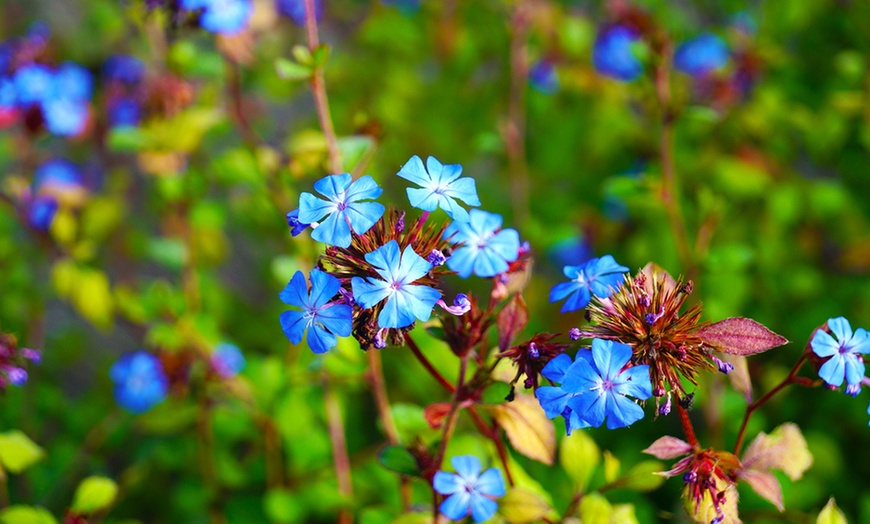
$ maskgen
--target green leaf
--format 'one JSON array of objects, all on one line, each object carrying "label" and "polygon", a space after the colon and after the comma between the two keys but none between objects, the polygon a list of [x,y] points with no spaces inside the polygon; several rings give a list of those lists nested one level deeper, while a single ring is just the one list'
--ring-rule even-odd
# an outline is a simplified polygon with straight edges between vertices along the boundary
[{"label": "green leaf", "polygon": [[585,495],[580,503],[578,513],[583,524],[610,524],[613,511],[611,506],[604,496],[596,492]]},{"label": "green leaf", "polygon": [[140,151],[147,148],[150,143],[148,135],[139,128],[134,126],[120,126],[111,129],[107,137],[107,145],[110,151],[122,153],[127,153]]},{"label": "green leaf", "polygon": [[6,433],[0,434],[0,463],[7,470],[14,474],[18,474],[25,470],[44,457],[45,454],[43,450],[21,431],[14,430]]},{"label": "green leaf", "polygon": [[282,523],[298,522],[302,516],[300,513],[302,508],[297,499],[299,495],[288,490],[276,489],[268,492],[265,496],[263,502],[263,506],[266,514],[271,522]]},{"label": "green leaf", "polygon": [[516,450],[526,456],[549,465],[554,463],[556,447],[555,431],[553,423],[549,420],[535,397],[531,395],[517,395],[515,399],[511,402],[500,404],[493,407],[493,413],[496,420],[504,430]]},{"label": "green leaf", "polygon": [[585,431],[575,431],[572,435],[564,438],[560,445],[560,462],[562,466],[576,484],[579,490],[584,491],[588,486],[594,472],[601,459],[601,452],[592,438]]},{"label": "green leaf", "polygon": [[114,317],[114,302],[109,281],[107,276],[103,271],[86,268],[80,268],[77,275],[78,279],[71,298],[74,306],[79,313],[96,327],[102,329],[108,329],[112,324]]},{"label": "green leaf", "polygon": [[482,395],[482,402],[488,404],[500,404],[505,402],[506,398],[513,389],[511,385],[505,382],[496,381],[485,388]]},{"label": "green leaf", "polygon": [[57,521],[45,508],[19,505],[7,507],[0,512],[0,524],[57,524]]},{"label": "green leaf", "polygon": [[553,510],[546,500],[533,491],[520,487],[516,487],[509,490],[505,496],[498,501],[499,505],[498,512],[509,522],[517,524],[536,522],[540,522],[542,518]]},{"label": "green leaf", "polygon": [[77,488],[73,499],[72,510],[78,513],[88,515],[98,512],[107,508],[112,504],[116,497],[118,492],[118,486],[113,480],[105,477],[91,476],[83,480]]},{"label": "green leaf", "polygon": [[604,468],[605,482],[609,483],[612,482],[618,478],[620,470],[620,461],[610,451],[604,450]]},{"label": "green leaf", "polygon": [[665,481],[665,477],[655,473],[665,470],[663,463],[657,461],[649,460],[636,464],[620,479],[617,482],[621,487],[642,492],[655,490]]},{"label": "green leaf", "polygon": [[816,524],[848,524],[848,523],[844,514],[838,507],[834,498],[830,498],[828,502],[819,514],[816,521]]},{"label": "green leaf", "polygon": [[296,61],[300,64],[309,66],[313,65],[313,58],[311,52],[308,47],[301,45],[295,45],[291,51]]},{"label": "green leaf", "polygon": [[313,73],[312,68],[284,58],[280,58],[275,61],[275,69],[278,77],[287,80],[304,80],[310,78]]},{"label": "green leaf", "polygon": [[312,63],[314,68],[321,69],[326,65],[329,59],[331,52],[331,47],[327,44],[324,43],[319,45],[314,51],[312,56],[313,60]]},{"label": "green leaf", "polygon": [[390,470],[404,475],[413,476],[421,476],[420,468],[415,457],[404,447],[396,445],[383,447],[378,456],[378,460],[384,467]]}]

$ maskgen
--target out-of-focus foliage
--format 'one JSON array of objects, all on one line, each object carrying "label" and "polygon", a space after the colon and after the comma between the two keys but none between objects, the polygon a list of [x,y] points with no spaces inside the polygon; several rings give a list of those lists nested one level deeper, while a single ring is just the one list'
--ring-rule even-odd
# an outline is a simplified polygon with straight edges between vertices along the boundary
[{"label": "out-of-focus foliage", "polygon": [[[564,278],[560,268],[607,254],[636,271],[652,260],[674,274],[691,275],[706,318],[751,317],[793,342],[748,360],[756,398],[786,376],[816,327],[842,314],[856,327],[870,325],[870,4],[858,1],[694,2],[636,1],[663,39],[675,44],[712,32],[732,50],[727,64],[703,78],[670,72],[672,108],[663,120],[653,77],[655,51],[632,43],[629,50],[646,72],[627,83],[596,72],[592,55],[599,29],[617,23],[620,2],[556,0],[390,1],[324,0],[319,49],[308,50],[305,28],[277,15],[272,0],[254,0],[247,30],[219,36],[198,28],[194,15],[149,9],[149,0],[6,1],[0,5],[1,39],[41,39],[36,54],[50,64],[79,63],[94,77],[83,130],[74,138],[51,132],[34,107],[9,120],[0,101],[0,331],[16,334],[21,346],[43,350],[42,363],[27,366],[28,384],[0,391],[0,522],[57,522],[64,517],[123,522],[332,522],[346,509],[361,523],[431,522],[431,490],[402,453],[382,450],[387,440],[370,385],[369,360],[351,337],[320,357],[281,333],[279,292],[297,270],[312,270],[320,249],[307,232],[292,238],[284,217],[328,170],[328,151],[308,81],[322,71],[345,171],[370,174],[386,191],[379,201],[406,204],[405,183],[395,175],[410,157],[432,155],[475,179],[483,205],[529,241],[535,262],[524,296],[530,314],[522,339],[543,331],[567,333],[583,316],[561,315],[547,292]],[[570,516],[586,522],[648,522],[681,518],[680,483],[652,475],[670,466],[639,455],[655,438],[682,434],[678,418],[647,414],[629,430],[583,429],[568,438],[559,418],[554,429],[529,395],[519,390],[513,404],[494,398],[486,410],[505,427],[514,482],[494,521],[531,522]],[[798,482],[779,475],[786,514],[740,483],[740,514],[744,521],[870,522],[867,396],[793,387],[753,414],[750,437],[792,421],[800,427],[814,461]],[[426,408],[450,399],[405,347],[380,350],[400,445],[432,446],[440,437]],[[116,406],[109,369],[123,354],[142,349],[160,353],[168,378],[168,397],[137,417]],[[705,377],[693,416],[705,423],[698,437],[707,445],[731,449],[747,400],[720,376]],[[45,221],[34,174],[45,161],[63,158],[78,166],[83,181],[73,193],[59,188],[53,220]],[[663,202],[662,121],[672,122],[677,205],[686,226],[691,264],[686,264]],[[446,454],[481,456],[485,467],[499,464],[498,452],[464,415]],[[352,470],[353,497],[339,495],[327,411],[340,413]],[[421,351],[451,382],[456,376],[455,357],[437,335],[419,327],[415,333]],[[146,72],[137,82],[111,81],[103,68],[107,58],[120,53],[139,58]],[[217,372],[211,353],[223,342],[237,345],[247,365],[239,374]],[[138,118],[112,112],[135,99]],[[406,489],[415,507],[402,508],[401,490]]]}]

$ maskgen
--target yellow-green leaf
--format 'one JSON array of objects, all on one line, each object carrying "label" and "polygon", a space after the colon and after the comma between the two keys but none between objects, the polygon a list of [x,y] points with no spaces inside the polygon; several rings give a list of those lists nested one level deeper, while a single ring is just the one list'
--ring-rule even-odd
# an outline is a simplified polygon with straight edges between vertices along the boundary
[{"label": "yellow-green leaf", "polygon": [[523,488],[516,487],[509,490],[507,494],[499,500],[499,513],[509,522],[516,524],[538,522],[545,516],[553,510],[550,506],[541,496],[534,492]]},{"label": "yellow-green leaf", "polygon": [[113,480],[105,477],[91,476],[83,480],[79,485],[75,493],[72,506],[72,511],[83,514],[89,515],[105,509],[111,505],[118,493],[118,486]]},{"label": "yellow-green leaf", "polygon": [[760,433],[749,446],[743,456],[742,462],[746,469],[751,469],[762,471],[773,469],[780,469],[792,480],[798,480],[811,465],[813,459],[806,442],[798,426],[792,423],[786,423],[779,426],[770,434]]},{"label": "yellow-green leaf", "polygon": [[552,466],[555,458],[556,442],[554,425],[546,416],[535,397],[530,395],[517,395],[512,402],[497,405],[492,408],[495,419],[504,428],[509,439],[516,450],[528,457]]},{"label": "yellow-green leaf", "polygon": [[635,509],[633,504],[619,504],[613,506],[610,520],[611,524],[640,524],[635,513]]},{"label": "yellow-green leaf", "polygon": [[0,464],[7,470],[16,474],[20,473],[44,457],[44,451],[28,437],[19,430],[14,430],[6,433],[0,434]]},{"label": "yellow-green leaf", "polygon": [[574,431],[571,436],[564,437],[560,445],[560,462],[562,466],[581,491],[587,488],[595,469],[600,461],[601,455],[599,448],[586,431]]},{"label": "yellow-green leaf", "polygon": [[655,474],[664,470],[664,466],[661,462],[649,460],[651,461],[643,461],[633,466],[622,478],[617,481],[621,487],[638,491],[651,491],[658,488],[666,479],[662,475]]},{"label": "yellow-green leaf", "polygon": [[835,498],[830,498],[828,502],[819,514],[816,521],[817,524],[848,524],[848,523],[844,514],[838,507],[834,499]]},{"label": "yellow-green leaf", "polygon": [[610,524],[613,511],[611,504],[600,493],[594,492],[583,497],[579,506],[579,516],[583,524]]},{"label": "yellow-green leaf", "polygon": [[106,329],[110,327],[113,321],[114,311],[114,302],[110,287],[109,281],[105,273],[97,270],[85,269],[78,269],[78,282],[73,291],[72,302],[78,312],[95,326],[102,329]]},{"label": "yellow-green leaf", "polygon": [[19,505],[7,507],[0,512],[0,524],[57,524],[56,519],[44,508]]},{"label": "yellow-green leaf", "polygon": [[610,451],[604,450],[604,468],[605,482],[611,483],[618,478],[620,470],[620,461]]}]

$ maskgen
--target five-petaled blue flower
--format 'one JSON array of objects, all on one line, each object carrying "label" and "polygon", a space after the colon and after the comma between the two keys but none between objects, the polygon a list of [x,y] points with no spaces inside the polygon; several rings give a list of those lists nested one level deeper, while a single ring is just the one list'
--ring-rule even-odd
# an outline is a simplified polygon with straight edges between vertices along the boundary
[{"label": "five-petaled blue flower", "polygon": [[415,155],[405,164],[397,175],[421,186],[421,188],[408,188],[407,192],[411,205],[425,211],[433,211],[440,207],[454,220],[463,222],[469,219],[468,213],[455,199],[459,199],[471,206],[480,206],[474,179],[467,177],[460,178],[462,171],[462,166],[458,164],[450,164],[444,165],[430,155],[427,159],[426,169],[420,157]]},{"label": "five-petaled blue flower", "polygon": [[572,280],[560,283],[553,287],[550,293],[550,302],[555,302],[568,297],[560,312],[574,311],[585,307],[589,302],[593,293],[600,298],[606,298],[610,296],[616,287],[622,283],[625,274],[629,269],[616,263],[614,258],[609,254],[599,258],[594,258],[578,266],[565,266],[563,270],[564,275]]},{"label": "five-petaled blue flower", "polygon": [[141,350],[122,356],[110,369],[110,377],[114,383],[114,395],[118,404],[125,409],[135,414],[144,413],[165,399],[168,391],[168,380],[159,357]]},{"label": "five-petaled blue flower", "polygon": [[232,378],[239,374],[246,366],[246,360],[242,352],[236,345],[226,342],[222,342],[215,347],[210,359],[212,366],[217,373],[225,378]]},{"label": "five-petaled blue flower", "polygon": [[678,46],[674,54],[674,68],[695,77],[700,77],[725,66],[729,58],[729,50],[725,41],[717,35],[710,33],[706,33],[682,43]]},{"label": "five-petaled blue flower", "polygon": [[199,22],[204,30],[214,33],[231,35],[238,33],[246,27],[253,10],[253,0],[181,0],[180,4],[182,8],[192,11],[203,9]]},{"label": "five-petaled blue flower", "polygon": [[819,369],[819,376],[832,386],[840,386],[844,380],[851,386],[859,385],[864,377],[865,367],[861,354],[870,354],[870,334],[864,328],[859,328],[853,332],[849,323],[844,317],[828,319],[827,325],[836,338],[821,329],[816,332],[811,342],[812,351],[821,358],[830,357]]},{"label": "five-petaled blue flower", "polygon": [[[572,410],[568,403],[577,393],[570,393],[563,390],[561,386],[541,386],[534,392],[549,419],[562,415],[565,421],[567,435],[571,435],[572,430],[589,427],[589,423],[580,418],[579,414]],[[573,363],[571,357],[565,354],[561,354],[549,361],[540,373],[552,382],[559,383],[564,382],[565,374]],[[580,351],[577,355],[577,359],[591,360],[591,353],[587,351]]]},{"label": "five-petaled blue flower", "polygon": [[441,296],[440,291],[426,285],[412,284],[417,280],[426,275],[433,265],[420,256],[408,245],[402,253],[396,240],[391,240],[383,246],[365,255],[365,259],[383,279],[353,277],[351,281],[354,299],[362,308],[371,308],[386,298],[386,302],[378,317],[378,327],[383,328],[403,328],[413,323],[415,318],[424,321],[428,320],[434,306]]},{"label": "five-petaled blue flower", "polygon": [[612,429],[628,426],[644,417],[644,410],[627,396],[631,396],[644,401],[652,395],[652,389],[648,365],[638,365],[623,369],[632,357],[632,350],[630,346],[617,342],[592,339],[591,360],[587,358],[578,358],[566,371],[561,387],[564,392],[573,395],[566,403],[578,416],[594,428],[600,426],[607,419],[607,428]]},{"label": "five-petaled blue flower", "polygon": [[616,25],[600,31],[593,46],[593,63],[596,70],[602,74],[623,81],[630,81],[636,79],[643,72],[643,66],[633,51],[633,44],[641,39],[636,32],[627,27]]},{"label": "five-petaled blue flower", "polygon": [[513,229],[499,229],[502,224],[502,216],[475,209],[471,209],[468,222],[455,221],[444,231],[444,237],[453,243],[462,245],[455,250],[447,261],[448,267],[464,279],[473,273],[480,277],[492,277],[507,270],[509,263],[517,259],[520,245],[518,232]]},{"label": "five-petaled blue flower", "polygon": [[301,271],[297,271],[279,296],[284,303],[301,308],[301,310],[288,310],[279,315],[283,332],[294,345],[300,343],[307,328],[308,332],[307,342],[312,351],[319,354],[324,353],[337,344],[337,336],[346,337],[352,334],[352,308],[338,301],[329,302],[339,291],[341,284],[337,278],[317,269],[313,269],[310,274],[311,288],[309,292],[304,275]]},{"label": "five-petaled blue flower", "polygon": [[381,217],[386,209],[378,202],[360,202],[364,200],[377,198],[383,191],[368,174],[353,182],[350,173],[326,176],[314,184],[314,189],[329,200],[322,199],[310,193],[301,193],[298,220],[303,223],[312,224],[326,217],[311,234],[312,238],[318,241],[344,248],[351,244],[351,229],[359,235],[369,230]]},{"label": "five-petaled blue flower", "polygon": [[482,522],[491,518],[497,510],[497,503],[492,499],[506,495],[505,485],[501,472],[496,468],[490,468],[481,473],[482,467],[479,459],[473,456],[456,456],[450,461],[457,473],[437,471],[433,479],[433,489],[443,495],[449,495],[441,504],[439,508],[442,514],[452,520],[461,520],[470,514],[475,522]]}]

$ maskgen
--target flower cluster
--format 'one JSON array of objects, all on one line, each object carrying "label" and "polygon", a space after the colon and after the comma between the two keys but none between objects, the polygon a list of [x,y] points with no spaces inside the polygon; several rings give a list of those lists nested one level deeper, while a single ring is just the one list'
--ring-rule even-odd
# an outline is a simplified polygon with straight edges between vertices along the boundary
[{"label": "flower cluster", "polygon": [[[471,276],[498,277],[511,271],[521,252],[518,232],[502,228],[502,217],[477,209],[466,210],[459,202],[474,206],[480,205],[473,179],[461,176],[462,166],[443,163],[430,156],[425,164],[415,155],[396,174],[418,186],[406,189],[410,204],[423,211],[419,218],[407,225],[405,212],[386,208],[376,201],[383,189],[368,174],[354,181],[348,173],[328,176],[313,184],[316,194],[302,192],[298,209],[288,213],[287,220],[294,237],[310,228],[312,238],[328,245],[316,268],[311,273],[312,288],[309,294],[301,271],[296,274],[280,296],[283,301],[302,310],[284,312],[281,317],[282,328],[292,343],[299,343],[308,328],[308,345],[315,353],[323,353],[335,345],[338,337],[354,336],[364,349],[401,345],[405,333],[418,321],[428,320],[437,304],[450,315],[463,315],[471,309],[472,299],[460,294],[450,307],[442,298],[440,278],[453,271],[463,278]],[[428,215],[441,208],[453,222],[433,225]]]},{"label": "flower cluster", "polygon": [[17,386],[22,386],[27,382],[28,376],[26,369],[27,362],[40,363],[41,359],[41,351],[19,347],[15,336],[10,334],[0,332],[0,393],[10,384]]}]

